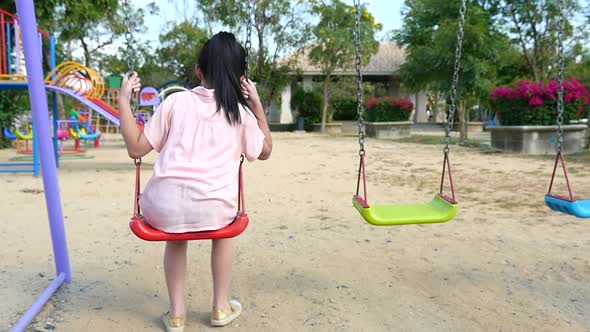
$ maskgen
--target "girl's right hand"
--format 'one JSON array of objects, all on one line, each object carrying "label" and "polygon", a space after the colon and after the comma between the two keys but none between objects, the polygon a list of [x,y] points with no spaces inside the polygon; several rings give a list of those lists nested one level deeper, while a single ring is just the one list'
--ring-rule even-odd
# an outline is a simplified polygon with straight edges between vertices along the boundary
[{"label": "girl's right hand", "polygon": [[245,77],[242,77],[241,82],[242,92],[246,101],[247,106],[250,110],[254,111],[259,108],[262,108],[262,106],[255,84],[249,79]]},{"label": "girl's right hand", "polygon": [[130,100],[131,94],[136,92],[141,89],[141,80],[136,72],[132,72],[131,74],[125,74],[122,81],[120,90],[119,95],[127,100]]}]

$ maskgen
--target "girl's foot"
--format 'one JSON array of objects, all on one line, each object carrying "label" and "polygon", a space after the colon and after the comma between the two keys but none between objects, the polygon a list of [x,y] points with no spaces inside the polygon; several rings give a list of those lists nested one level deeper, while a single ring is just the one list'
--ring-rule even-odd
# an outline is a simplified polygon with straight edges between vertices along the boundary
[{"label": "girl's foot", "polygon": [[214,309],[212,314],[211,321],[211,325],[219,327],[224,326],[228,324],[235,319],[240,315],[242,311],[242,307],[240,303],[236,300],[229,300],[229,308],[221,309]]},{"label": "girl's foot", "polygon": [[162,319],[162,321],[165,327],[167,332],[182,332],[184,331],[185,321],[185,317],[171,317],[168,311],[167,313],[163,314]]}]

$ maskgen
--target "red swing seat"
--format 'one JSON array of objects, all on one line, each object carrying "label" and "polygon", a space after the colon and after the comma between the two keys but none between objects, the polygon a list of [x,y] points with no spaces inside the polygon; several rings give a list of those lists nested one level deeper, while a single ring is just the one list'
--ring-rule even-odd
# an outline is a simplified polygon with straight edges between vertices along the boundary
[{"label": "red swing seat", "polygon": [[175,241],[198,240],[204,240],[230,238],[240,235],[247,227],[249,223],[249,218],[245,210],[243,190],[243,171],[242,173],[243,155],[240,162],[238,177],[238,212],[236,218],[230,224],[223,228],[217,230],[196,232],[180,233],[167,233],[154,228],[149,225],[141,214],[139,205],[140,191],[140,174],[141,160],[136,161],[136,179],[134,203],[134,214],[129,224],[132,232],[141,239],[147,241]]},{"label": "red swing seat", "polygon": [[248,215],[243,214],[236,217],[232,223],[222,229],[211,231],[194,232],[184,233],[167,233],[154,228],[147,224],[142,216],[137,217],[133,216],[130,222],[130,228],[135,235],[145,241],[174,241],[197,240],[219,239],[226,238],[232,238],[241,234],[245,230],[249,223]]}]

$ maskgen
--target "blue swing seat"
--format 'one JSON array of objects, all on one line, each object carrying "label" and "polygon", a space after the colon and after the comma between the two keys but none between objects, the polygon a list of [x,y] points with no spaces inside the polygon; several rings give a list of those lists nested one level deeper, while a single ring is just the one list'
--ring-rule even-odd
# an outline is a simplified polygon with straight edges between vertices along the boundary
[{"label": "blue swing seat", "polygon": [[573,201],[563,197],[551,195],[545,195],[545,202],[548,207],[552,210],[568,214],[575,216],[579,218],[590,218],[590,199],[582,200],[573,200]]}]

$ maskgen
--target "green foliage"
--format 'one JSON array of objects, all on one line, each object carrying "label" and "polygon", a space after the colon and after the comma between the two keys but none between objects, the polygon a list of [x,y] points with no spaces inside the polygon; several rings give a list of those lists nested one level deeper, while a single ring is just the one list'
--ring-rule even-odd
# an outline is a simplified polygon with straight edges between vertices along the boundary
[{"label": "green foliage", "polygon": [[[0,93],[0,133],[5,128],[13,129],[14,120],[27,109],[30,109],[28,98],[28,94],[24,91],[16,91],[2,90]],[[7,140],[4,136],[0,134],[0,148],[8,147],[11,145],[11,141]]]},{"label": "green foliage", "polygon": [[[62,0],[59,4],[56,25],[60,31],[60,40],[64,42],[73,41],[79,41],[84,53],[85,64],[89,66],[92,54],[99,49],[114,42],[114,37],[123,33],[124,29],[121,23],[123,18],[118,14],[119,2],[115,0],[106,0],[91,2],[87,1],[67,0]],[[90,45],[97,43],[94,48]]]},{"label": "green foliage", "polygon": [[[355,51],[353,34],[355,23],[355,9],[339,0],[333,0],[329,3],[323,3],[314,7],[314,13],[320,14],[320,22],[312,30],[316,40],[315,46],[310,50],[309,57],[312,62],[320,65],[324,74],[329,74],[338,68],[352,68],[354,63]],[[363,63],[368,63],[371,56],[377,52],[379,44],[375,37],[375,33],[383,28],[381,24],[377,23],[373,15],[364,6],[362,7],[361,26],[362,59]]]},{"label": "green foliage", "polygon": [[[442,1],[436,0],[405,0],[406,10],[403,14],[404,20],[404,27],[395,33],[394,40],[406,48],[406,62],[400,67],[400,73],[405,86],[411,90],[429,89],[438,92],[449,92],[455,57],[456,37],[458,29],[459,0]],[[491,12],[477,4],[470,4],[466,14],[465,31],[461,64],[460,79],[458,89],[459,95],[471,95],[485,98],[491,88],[495,85],[501,60],[499,56],[499,50],[510,50],[510,44],[508,38],[496,29],[492,22]]]},{"label": "green foliage", "polygon": [[198,23],[193,21],[183,21],[181,22],[172,24],[169,29],[160,36],[161,47],[158,51],[159,60],[163,68],[167,70],[171,73],[178,79],[190,82],[194,85],[197,85],[198,81],[195,74],[195,69],[201,49],[208,38],[207,31],[199,27]]},{"label": "green foliage", "polygon": [[[318,64],[325,75],[323,90],[322,129],[329,119],[329,115],[331,74],[337,69],[352,69],[355,57],[354,31],[355,25],[355,7],[347,5],[339,0],[333,0],[328,3],[322,3],[314,6],[314,13],[320,15],[320,21],[312,30],[316,40],[309,53],[309,58],[312,63]],[[367,11],[365,5],[361,9],[361,19],[360,34],[363,63],[368,63],[370,57],[378,51],[379,44],[375,37],[375,32],[382,29],[381,24],[377,23],[372,14]]]},{"label": "green foliage", "polygon": [[[505,1],[493,0],[499,10],[495,20],[498,26],[512,37],[510,42],[520,49],[520,57],[526,65],[527,72],[526,76],[537,82],[553,78],[557,75],[556,69],[557,57],[557,41],[558,27],[562,18],[559,9],[559,1],[535,0],[515,0]],[[587,34],[582,31],[577,32],[570,19],[569,13],[579,12],[581,8],[577,0],[565,0],[566,11],[565,22],[565,30],[566,38],[573,38],[574,44],[566,62],[572,61],[578,51],[587,40]]]},{"label": "green foliage", "polygon": [[314,123],[320,122],[321,114],[321,105],[322,103],[321,96],[318,92],[312,91],[307,91],[299,87],[292,96],[291,101],[291,108],[297,111],[299,117],[305,117],[305,122],[306,130],[310,130]]},{"label": "green foliage", "polygon": [[[580,61],[572,64],[566,71],[568,76],[574,76],[579,79],[579,81],[586,85],[586,86],[590,87],[590,50],[585,55],[581,57]],[[590,15],[589,18],[590,20]]]},{"label": "green foliage", "polygon": [[333,120],[346,121],[357,120],[357,103],[356,98],[344,97],[334,98],[332,102],[332,106],[334,109]]},{"label": "green foliage", "polygon": [[[309,7],[316,1],[292,0],[263,0],[254,2],[254,14],[252,18],[252,37],[253,49],[249,60],[251,67],[251,78],[258,83],[258,91],[263,101],[267,106],[289,82],[286,74],[289,70],[289,64],[281,63],[278,57],[299,48],[308,42],[310,33],[309,14]],[[204,14],[209,27],[209,34],[213,34],[211,24],[217,22],[243,34],[250,23],[250,19],[247,14],[247,2],[234,0],[197,0],[199,8]],[[245,42],[245,36],[241,40]]]},{"label": "green foliage", "polygon": [[[514,125],[556,125],[557,109],[555,101],[546,101],[543,105],[537,106],[530,106],[527,99],[511,100],[501,99],[494,101],[493,108],[499,115],[501,124],[509,126]],[[579,105],[567,103],[564,106],[564,123],[567,124],[572,120],[578,118]]]}]

